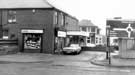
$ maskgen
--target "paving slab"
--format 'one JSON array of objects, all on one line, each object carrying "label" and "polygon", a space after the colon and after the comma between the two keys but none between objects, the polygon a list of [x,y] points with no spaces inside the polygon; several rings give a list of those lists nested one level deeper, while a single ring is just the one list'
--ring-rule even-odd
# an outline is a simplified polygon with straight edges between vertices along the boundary
[{"label": "paving slab", "polygon": [[[43,54],[33,53],[35,54],[27,53],[20,53],[16,54],[6,55],[0,56],[0,61],[3,62],[37,62],[46,61],[50,61],[51,59],[51,56],[53,55],[47,54]],[[43,58],[47,60],[40,59],[40,57],[45,57]],[[48,59],[49,57],[50,59]]]},{"label": "paving slab", "polygon": [[105,56],[100,56],[90,61],[92,64],[103,66],[107,66],[118,67],[135,67],[135,59],[131,59],[127,58],[126,59],[122,58],[119,57],[118,53],[116,54],[111,54],[111,64],[109,64],[109,60],[105,58],[107,57]]}]

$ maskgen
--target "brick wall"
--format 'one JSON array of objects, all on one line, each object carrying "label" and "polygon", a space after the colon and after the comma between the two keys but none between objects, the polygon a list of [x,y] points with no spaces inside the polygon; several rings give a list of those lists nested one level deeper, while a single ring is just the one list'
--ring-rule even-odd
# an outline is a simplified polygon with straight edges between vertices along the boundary
[{"label": "brick wall", "polygon": [[[11,34],[15,34],[16,38],[18,38],[19,49],[21,52],[22,48],[22,43],[23,45],[22,41],[23,43],[22,39],[23,41],[22,36],[21,29],[37,29],[44,30],[43,37],[43,52],[46,53],[52,53],[54,48],[54,36],[53,21],[53,14],[52,10],[42,9],[36,9],[34,13],[31,11],[34,9],[16,9],[16,21],[17,19],[16,23],[11,24],[7,23],[7,20],[6,15],[4,19],[3,17],[4,22],[3,20],[3,29],[4,27],[9,29],[9,36],[10,38]],[[7,10],[3,10],[6,12],[6,11],[8,12]]]}]

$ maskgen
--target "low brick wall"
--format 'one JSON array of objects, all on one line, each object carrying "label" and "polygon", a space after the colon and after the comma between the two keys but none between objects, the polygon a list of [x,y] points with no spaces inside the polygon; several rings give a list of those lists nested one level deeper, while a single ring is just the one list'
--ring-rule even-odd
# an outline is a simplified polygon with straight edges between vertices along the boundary
[{"label": "low brick wall", "polygon": [[123,58],[135,58],[135,50],[129,50],[127,51],[123,51],[119,52],[120,57]]},{"label": "low brick wall", "polygon": [[0,40],[0,55],[11,54],[17,53],[19,51],[18,48],[17,40]]},{"label": "low brick wall", "polygon": [[[97,51],[106,52],[106,47],[104,46],[97,46],[95,47],[82,47],[82,51]],[[112,52],[116,50],[112,47],[110,47],[110,51]]]},{"label": "low brick wall", "polygon": [[135,39],[133,38],[122,38],[124,39],[120,39],[119,42],[119,47],[120,51],[119,49],[119,54],[121,58],[135,58],[135,45],[134,47],[135,43]]}]

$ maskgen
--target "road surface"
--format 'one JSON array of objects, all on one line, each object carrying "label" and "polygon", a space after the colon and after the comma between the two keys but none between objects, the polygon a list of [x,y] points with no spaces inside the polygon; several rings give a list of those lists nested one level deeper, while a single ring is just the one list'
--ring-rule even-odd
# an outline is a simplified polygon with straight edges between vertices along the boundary
[{"label": "road surface", "polygon": [[[58,56],[56,55],[54,56],[52,61],[46,62],[30,63],[12,63],[4,62],[0,62],[0,75],[135,75],[135,69],[134,67],[130,68],[132,67],[114,67],[100,66],[94,65],[89,62],[91,60],[96,56],[100,54],[102,54],[103,53],[94,52],[96,53],[88,52],[82,52],[81,54],[77,55],[62,55]],[[42,59],[44,59],[44,57],[39,58]]]}]

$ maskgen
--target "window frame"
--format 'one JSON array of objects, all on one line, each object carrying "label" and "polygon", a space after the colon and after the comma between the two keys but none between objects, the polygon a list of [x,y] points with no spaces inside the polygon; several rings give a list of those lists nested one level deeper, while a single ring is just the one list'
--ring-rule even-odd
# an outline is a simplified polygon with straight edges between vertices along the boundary
[{"label": "window frame", "polygon": [[15,23],[17,22],[16,11],[17,10],[8,10],[7,17],[7,23],[12,23],[10,24]]},{"label": "window frame", "polygon": [[3,35],[2,38],[5,39],[9,39],[9,30],[8,29],[4,29],[3,31]]},{"label": "window frame", "polygon": [[91,32],[96,32],[96,28],[95,27],[91,27]]},{"label": "window frame", "polygon": [[58,24],[58,12],[56,10],[54,13],[54,24]]},{"label": "window frame", "polygon": [[[86,32],[87,31],[87,27],[81,27],[81,31],[85,31]],[[84,30],[82,29],[85,28]]]},{"label": "window frame", "polygon": [[64,25],[64,17],[63,13],[60,13],[61,18],[61,22],[60,22],[63,27]]}]

